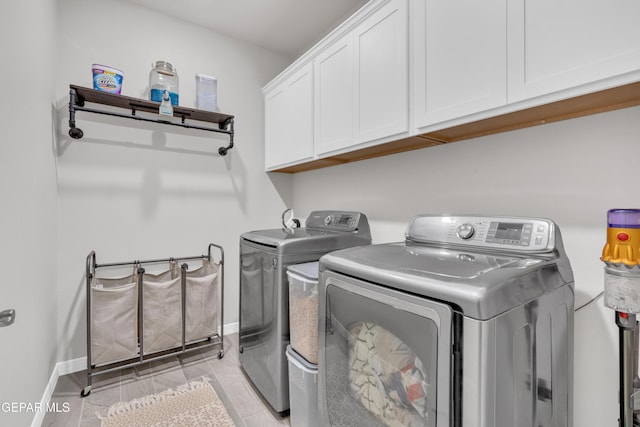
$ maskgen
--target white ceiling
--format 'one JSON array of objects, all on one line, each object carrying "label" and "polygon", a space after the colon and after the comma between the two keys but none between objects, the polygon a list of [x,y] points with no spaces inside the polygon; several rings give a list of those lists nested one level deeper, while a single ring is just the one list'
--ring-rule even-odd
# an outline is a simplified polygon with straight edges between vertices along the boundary
[{"label": "white ceiling", "polygon": [[213,30],[220,33],[284,54],[293,58],[299,56],[333,29],[349,15],[369,0],[125,0]]}]

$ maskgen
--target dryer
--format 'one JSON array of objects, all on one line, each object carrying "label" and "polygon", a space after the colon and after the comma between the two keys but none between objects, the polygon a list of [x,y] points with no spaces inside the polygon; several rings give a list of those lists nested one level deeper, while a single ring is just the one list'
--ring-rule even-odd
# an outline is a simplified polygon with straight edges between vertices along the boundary
[{"label": "dryer", "polygon": [[564,250],[559,228],[549,219],[477,216],[420,215],[413,218],[407,229],[405,242],[375,245],[332,252],[320,258],[319,307],[319,403],[320,425],[376,426],[385,425],[444,427],[572,427],[573,337],[574,285],[572,270]]},{"label": "dryer", "polygon": [[240,240],[240,305],[239,328],[239,360],[244,373],[275,412],[284,413],[289,410],[288,362],[286,356],[286,348],[289,343],[289,292],[286,268],[290,265],[316,261],[327,252],[371,243],[371,234],[367,218],[363,213],[346,211],[313,211],[306,220],[305,227],[292,229],[285,228],[253,231],[242,234]]}]

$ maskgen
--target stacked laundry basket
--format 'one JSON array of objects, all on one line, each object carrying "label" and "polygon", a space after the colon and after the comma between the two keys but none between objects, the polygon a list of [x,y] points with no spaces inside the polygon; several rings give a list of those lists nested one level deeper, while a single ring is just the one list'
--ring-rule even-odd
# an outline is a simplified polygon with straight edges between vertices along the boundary
[{"label": "stacked laundry basket", "polygon": [[319,261],[288,266],[287,274],[289,283],[289,306],[290,344],[287,348],[286,353],[289,369],[290,421],[292,427],[306,427],[317,426],[318,416],[317,412],[318,344],[318,275]]}]

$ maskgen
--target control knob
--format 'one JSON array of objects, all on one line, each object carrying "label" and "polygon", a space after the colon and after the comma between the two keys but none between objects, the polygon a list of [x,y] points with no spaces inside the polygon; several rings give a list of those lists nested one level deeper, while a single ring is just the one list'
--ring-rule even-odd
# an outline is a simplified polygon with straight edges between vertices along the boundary
[{"label": "control knob", "polygon": [[474,236],[475,230],[474,225],[467,223],[466,223],[459,225],[456,231],[457,236],[462,239],[467,240]]},{"label": "control knob", "polygon": [[324,222],[325,226],[327,226],[331,225],[334,221],[334,217],[333,215],[329,215],[325,217]]}]

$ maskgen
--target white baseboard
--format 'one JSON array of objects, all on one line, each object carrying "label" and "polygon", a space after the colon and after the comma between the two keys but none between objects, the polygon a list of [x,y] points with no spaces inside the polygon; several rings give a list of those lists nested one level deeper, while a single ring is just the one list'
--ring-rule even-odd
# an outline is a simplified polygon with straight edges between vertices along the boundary
[{"label": "white baseboard", "polygon": [[[58,362],[55,366],[52,372],[48,383],[45,389],[40,403],[42,408],[46,407],[46,404],[50,401],[56,386],[59,377],[65,375],[81,371],[87,368],[87,356],[79,358],[60,362]],[[45,411],[37,411],[32,422],[31,427],[40,427],[44,419]],[[236,333],[239,331],[239,322],[224,325],[224,335]]]},{"label": "white baseboard", "polygon": [[62,362],[60,362],[56,365],[57,367],[59,376],[65,375],[81,371],[87,368],[87,356],[79,358],[70,360]]},{"label": "white baseboard", "polygon": [[[51,399],[58,380],[60,376],[86,368],[86,357],[65,362],[60,362],[56,364],[50,376],[49,381],[44,390],[40,403],[40,408],[46,408]],[[36,411],[30,427],[40,427],[46,414],[45,410]],[[81,366],[78,370],[75,366]],[[70,369],[77,369],[75,371]]]},{"label": "white baseboard", "polygon": [[224,325],[224,333],[225,335],[229,334],[238,333],[239,331],[239,322],[235,322],[230,324]]}]

